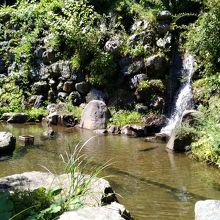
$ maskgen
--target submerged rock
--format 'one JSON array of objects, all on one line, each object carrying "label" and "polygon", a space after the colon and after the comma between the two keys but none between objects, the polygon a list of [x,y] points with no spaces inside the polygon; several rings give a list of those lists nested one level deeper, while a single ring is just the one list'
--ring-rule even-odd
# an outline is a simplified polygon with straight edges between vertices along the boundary
[{"label": "submerged rock", "polygon": [[110,115],[110,113],[106,105],[103,101],[97,100],[92,100],[94,101],[90,101],[86,106],[82,114],[81,122],[80,123],[80,127],[83,128],[94,130],[101,129],[105,129],[106,127],[107,121]]},{"label": "submerged rock", "polygon": [[7,132],[0,132],[0,156],[8,154],[10,154],[14,151],[16,142],[16,137],[14,137],[11,133]]}]

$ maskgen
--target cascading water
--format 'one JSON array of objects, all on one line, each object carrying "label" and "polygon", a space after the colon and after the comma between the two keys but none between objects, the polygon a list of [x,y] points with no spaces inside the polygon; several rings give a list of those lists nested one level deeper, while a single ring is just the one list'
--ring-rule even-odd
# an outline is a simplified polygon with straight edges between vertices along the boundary
[{"label": "cascading water", "polygon": [[188,110],[192,108],[192,92],[191,79],[194,71],[194,67],[195,61],[192,55],[191,55],[187,52],[186,52],[183,57],[182,63],[181,76],[183,81],[181,86],[180,87],[175,99],[175,104],[172,110],[171,116],[167,125],[163,128],[162,127],[161,133],[166,133],[164,134],[170,135],[172,131],[180,121],[182,115],[185,110]]}]

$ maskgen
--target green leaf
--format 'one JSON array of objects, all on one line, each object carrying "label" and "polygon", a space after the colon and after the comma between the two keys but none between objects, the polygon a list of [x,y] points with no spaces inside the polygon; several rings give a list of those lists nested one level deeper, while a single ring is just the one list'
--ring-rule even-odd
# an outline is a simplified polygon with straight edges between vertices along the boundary
[{"label": "green leaf", "polygon": [[49,193],[50,195],[54,197],[55,196],[59,195],[63,189],[59,187],[57,187],[52,189],[49,191]]}]

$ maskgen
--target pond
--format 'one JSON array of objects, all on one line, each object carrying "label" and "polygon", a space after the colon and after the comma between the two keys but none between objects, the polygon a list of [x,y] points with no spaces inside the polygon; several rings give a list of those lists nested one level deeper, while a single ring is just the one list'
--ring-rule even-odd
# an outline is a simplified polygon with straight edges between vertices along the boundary
[{"label": "pond", "polygon": [[[194,219],[194,206],[195,202],[201,199],[220,199],[220,174],[219,170],[197,162],[182,154],[173,154],[166,151],[164,144],[152,143],[148,143],[140,138],[131,138],[124,136],[109,136],[96,136],[87,143],[83,149],[83,153],[87,155],[93,163],[99,165],[103,164],[107,161],[111,160],[109,167],[103,172],[102,176],[111,175],[108,179],[118,195],[119,200],[132,214],[136,220],[151,220],[155,219],[166,220],[177,220]],[[12,175],[12,174],[36,170],[45,171],[45,167],[53,172],[59,173],[63,173],[63,163],[59,155],[73,150],[79,141],[86,141],[95,134],[89,131],[71,128],[55,127],[58,134],[57,138],[50,140],[43,137],[44,128],[41,124],[31,125],[22,125],[0,124],[0,131],[8,131],[14,134],[17,138],[17,147],[13,157],[0,161],[0,176]],[[18,140],[18,135],[33,135],[35,138],[34,146],[24,147]]]}]

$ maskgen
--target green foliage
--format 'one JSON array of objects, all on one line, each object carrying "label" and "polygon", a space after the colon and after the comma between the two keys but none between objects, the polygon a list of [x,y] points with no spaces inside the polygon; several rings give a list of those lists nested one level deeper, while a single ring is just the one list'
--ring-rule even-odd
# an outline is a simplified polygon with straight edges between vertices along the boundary
[{"label": "green foliage", "polygon": [[194,92],[194,98],[197,103],[199,103],[207,105],[209,100],[212,96],[220,93],[220,74],[215,74],[217,75],[207,76],[205,77],[195,81],[193,84]]},{"label": "green foliage", "polygon": [[64,112],[73,114],[75,118],[76,117],[79,121],[81,118],[81,117],[83,109],[80,107],[72,105],[70,101],[65,104],[65,108],[63,110]]},{"label": "green foliage", "polygon": [[202,117],[200,118],[200,122],[196,127],[198,138],[192,145],[192,155],[199,160],[207,162],[207,163],[216,165],[220,167],[220,138],[219,134],[220,130],[220,118],[219,114],[220,108],[220,100],[219,96],[215,96],[211,98],[210,98],[208,107],[200,107],[200,111],[204,112],[203,113]]},{"label": "green foliage", "polygon": [[38,108],[31,107],[33,108],[26,110],[29,117],[36,120],[37,119],[41,118],[46,116],[48,112],[47,112],[46,108],[42,107]]},{"label": "green foliage", "polygon": [[111,124],[119,126],[122,126],[130,124],[141,124],[143,120],[142,120],[143,115],[142,114],[135,111],[123,110],[121,110],[117,112],[113,109],[111,111],[112,118],[109,121]]},{"label": "green foliage", "polygon": [[97,86],[106,86],[109,80],[111,80],[111,79],[114,74],[116,70],[116,63],[115,63],[112,55],[108,53],[104,52],[96,54],[93,60],[90,63],[88,67],[88,69],[90,73],[90,75],[88,79],[91,84]]},{"label": "green foliage", "polygon": [[0,113],[9,112],[20,112],[24,110],[24,97],[23,92],[16,83],[15,80],[10,80],[10,79],[6,82],[5,83],[0,91],[0,101],[2,104],[2,106],[0,108]]},{"label": "green foliage", "polygon": [[205,1],[206,5],[206,12],[202,13],[199,18],[197,22],[193,25],[191,29],[187,35],[188,42],[186,46],[196,55],[198,64],[199,64],[200,70],[202,72],[206,75],[211,75],[217,73],[217,68],[219,56],[220,47],[219,38],[217,37],[220,33],[220,2],[217,0],[213,0],[209,1]]},{"label": "green foliage", "polygon": [[138,86],[139,89],[142,89],[156,92],[157,94],[158,92],[163,94],[165,91],[165,87],[162,81],[158,79],[159,80],[154,79],[156,80],[147,80],[141,81],[139,85]]}]

